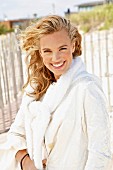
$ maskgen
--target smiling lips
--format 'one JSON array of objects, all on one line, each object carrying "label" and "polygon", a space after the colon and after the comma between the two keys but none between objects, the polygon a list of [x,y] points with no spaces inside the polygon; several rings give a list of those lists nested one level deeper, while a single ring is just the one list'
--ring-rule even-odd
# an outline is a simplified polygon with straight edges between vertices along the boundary
[{"label": "smiling lips", "polygon": [[59,68],[60,68],[64,65],[65,61],[62,62],[58,64],[52,64],[53,67],[58,69]]}]

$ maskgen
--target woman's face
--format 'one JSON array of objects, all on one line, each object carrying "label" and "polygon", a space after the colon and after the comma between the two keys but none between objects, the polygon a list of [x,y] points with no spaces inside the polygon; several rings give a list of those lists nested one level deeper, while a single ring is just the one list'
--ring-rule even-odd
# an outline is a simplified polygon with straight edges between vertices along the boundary
[{"label": "woman's face", "polygon": [[69,37],[67,32],[65,30],[61,30],[61,31],[54,32],[54,33],[43,36],[40,40],[40,52],[43,59],[43,62],[46,67],[54,74],[56,80],[63,74],[67,71],[70,66],[72,62],[72,58],[73,58],[72,54],[74,51],[74,43],[72,43]]}]

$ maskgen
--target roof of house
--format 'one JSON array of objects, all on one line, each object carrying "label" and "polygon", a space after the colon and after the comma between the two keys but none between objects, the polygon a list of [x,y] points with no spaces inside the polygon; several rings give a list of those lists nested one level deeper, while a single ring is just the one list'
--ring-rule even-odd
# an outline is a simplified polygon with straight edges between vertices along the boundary
[{"label": "roof of house", "polygon": [[81,6],[81,8],[84,7],[91,7],[99,5],[103,5],[104,3],[104,1],[100,0],[102,1],[95,1],[83,3],[75,5],[75,6],[80,8]]}]

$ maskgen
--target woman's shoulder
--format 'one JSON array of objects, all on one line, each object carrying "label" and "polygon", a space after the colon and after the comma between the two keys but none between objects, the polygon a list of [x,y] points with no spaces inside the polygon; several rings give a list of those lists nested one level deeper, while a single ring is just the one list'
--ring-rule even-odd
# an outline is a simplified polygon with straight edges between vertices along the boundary
[{"label": "woman's shoulder", "polygon": [[32,87],[29,85],[24,89],[24,92],[22,98],[22,104],[29,104],[31,102],[35,100],[35,98],[31,96],[30,97],[30,93],[32,93],[34,91]]},{"label": "woman's shoulder", "polygon": [[99,87],[102,87],[101,79],[95,75],[93,74],[91,74],[86,71],[81,73],[74,79],[73,84],[74,86],[78,85],[82,85],[82,87],[86,88],[90,85],[92,84],[93,86],[93,84]]},{"label": "woman's shoulder", "polygon": [[87,73],[81,76],[78,76],[77,80],[73,83],[73,88],[74,86],[73,91],[74,89],[77,90],[82,96],[86,95],[90,96],[90,95],[94,96],[94,97],[99,99],[99,98],[106,102],[106,98],[102,85],[100,78],[92,74],[85,72]]},{"label": "woman's shoulder", "polygon": [[31,93],[35,90],[33,88],[29,83],[26,88],[24,90],[25,93]]}]

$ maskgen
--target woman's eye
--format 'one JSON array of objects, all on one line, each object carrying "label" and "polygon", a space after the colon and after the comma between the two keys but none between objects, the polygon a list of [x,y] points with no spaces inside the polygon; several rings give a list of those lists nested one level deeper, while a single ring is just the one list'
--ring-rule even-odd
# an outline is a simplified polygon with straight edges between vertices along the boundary
[{"label": "woman's eye", "polygon": [[62,48],[59,50],[67,50],[67,48]]},{"label": "woman's eye", "polygon": [[47,50],[42,52],[46,53],[50,53],[52,51]]}]

